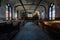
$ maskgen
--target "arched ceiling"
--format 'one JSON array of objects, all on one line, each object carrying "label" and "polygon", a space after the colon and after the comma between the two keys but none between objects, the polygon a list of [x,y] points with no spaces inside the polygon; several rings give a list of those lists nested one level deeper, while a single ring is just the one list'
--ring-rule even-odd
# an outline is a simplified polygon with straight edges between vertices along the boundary
[{"label": "arched ceiling", "polygon": [[34,11],[43,9],[44,8],[39,6],[43,3],[41,2],[45,2],[47,5],[54,1],[55,0],[37,0],[39,1],[35,0],[8,0],[9,3],[13,6],[15,6],[13,7],[17,10],[23,10],[29,12],[34,12]]}]

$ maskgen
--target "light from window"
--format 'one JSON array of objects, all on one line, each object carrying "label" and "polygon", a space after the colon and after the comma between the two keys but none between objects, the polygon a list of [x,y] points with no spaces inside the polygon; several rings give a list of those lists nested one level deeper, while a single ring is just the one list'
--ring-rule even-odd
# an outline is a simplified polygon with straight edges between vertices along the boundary
[{"label": "light from window", "polygon": [[50,21],[52,16],[51,13],[51,8],[50,6],[49,13],[49,19]]},{"label": "light from window", "polygon": [[53,9],[52,14],[53,12],[52,16],[52,19],[55,20],[55,5],[53,5]]},{"label": "light from window", "polygon": [[6,20],[8,20],[8,6],[6,4]]}]

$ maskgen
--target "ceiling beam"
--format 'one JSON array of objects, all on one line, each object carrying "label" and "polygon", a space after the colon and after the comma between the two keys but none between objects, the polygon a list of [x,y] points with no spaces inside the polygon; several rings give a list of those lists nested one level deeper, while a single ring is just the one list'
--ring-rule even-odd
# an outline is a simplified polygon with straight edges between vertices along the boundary
[{"label": "ceiling beam", "polygon": [[25,13],[26,11],[26,10],[22,2],[22,0],[19,0],[21,4],[24,9]]},{"label": "ceiling beam", "polygon": [[[46,11],[46,7],[43,5],[39,5],[40,8],[42,6]],[[25,9],[28,10],[35,10],[33,9]]]},{"label": "ceiling beam", "polygon": [[37,5],[35,4],[31,4],[33,3],[29,4],[23,4],[26,5]]},{"label": "ceiling beam", "polygon": [[[24,4],[22,5],[29,6],[36,6],[36,4]],[[16,5],[15,8],[19,6],[23,6],[21,5]],[[41,6],[40,4],[39,6]]]},{"label": "ceiling beam", "polygon": [[34,8],[34,13],[40,4],[40,2],[43,0],[39,0],[38,5],[37,3],[35,10]]},{"label": "ceiling beam", "polygon": [[[18,5],[14,7],[17,8],[18,6],[22,6],[23,5]],[[42,6],[46,9],[44,5],[40,5],[38,6]],[[34,5],[32,4],[23,4],[26,5]],[[28,10],[35,10],[33,9],[25,9]]]},{"label": "ceiling beam", "polygon": [[[27,6],[31,5],[36,6],[36,4],[23,4],[23,5]],[[23,6],[21,5],[16,5],[15,8],[19,6]]]},{"label": "ceiling beam", "polygon": [[28,10],[35,10],[33,9],[25,9]]}]

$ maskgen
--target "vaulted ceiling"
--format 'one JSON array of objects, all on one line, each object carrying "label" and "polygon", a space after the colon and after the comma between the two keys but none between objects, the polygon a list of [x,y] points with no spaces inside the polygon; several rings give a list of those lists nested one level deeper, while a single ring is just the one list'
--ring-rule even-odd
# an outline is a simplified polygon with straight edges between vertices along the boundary
[{"label": "vaulted ceiling", "polygon": [[14,6],[15,9],[21,11],[19,10],[24,10],[26,12],[33,12],[37,10],[40,10],[40,12],[42,8],[43,10],[43,7],[39,6],[43,3],[41,2],[45,2],[47,5],[51,3],[52,2],[54,1],[52,0],[2,0],[3,2],[8,3],[9,3],[13,6]]}]

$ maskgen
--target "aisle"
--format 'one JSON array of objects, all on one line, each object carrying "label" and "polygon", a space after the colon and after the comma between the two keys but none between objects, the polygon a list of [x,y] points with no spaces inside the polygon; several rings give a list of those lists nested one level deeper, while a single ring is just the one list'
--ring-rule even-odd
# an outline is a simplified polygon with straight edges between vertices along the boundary
[{"label": "aisle", "polygon": [[19,33],[18,31],[18,35],[17,33],[16,38],[15,36],[13,40],[52,40],[47,33],[45,33],[42,29],[41,27],[40,31],[37,25],[36,25],[32,22],[27,22],[24,26],[20,31]]}]

